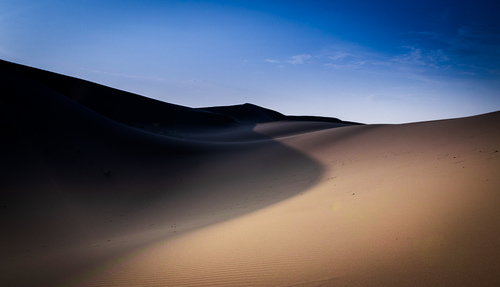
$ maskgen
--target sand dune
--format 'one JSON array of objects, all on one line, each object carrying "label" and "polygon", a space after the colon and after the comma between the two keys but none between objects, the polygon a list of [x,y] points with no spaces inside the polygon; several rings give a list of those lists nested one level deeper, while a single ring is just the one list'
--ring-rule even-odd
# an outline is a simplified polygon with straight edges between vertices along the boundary
[{"label": "sand dune", "polygon": [[[0,207],[2,232],[0,236],[0,282],[6,286],[496,286],[500,280],[500,176],[500,112],[466,118],[398,125],[363,125],[315,117],[291,117],[253,105],[193,109],[159,102],[80,80],[1,61],[1,141],[2,173]],[[122,95],[126,99],[118,109],[109,105]]]}]

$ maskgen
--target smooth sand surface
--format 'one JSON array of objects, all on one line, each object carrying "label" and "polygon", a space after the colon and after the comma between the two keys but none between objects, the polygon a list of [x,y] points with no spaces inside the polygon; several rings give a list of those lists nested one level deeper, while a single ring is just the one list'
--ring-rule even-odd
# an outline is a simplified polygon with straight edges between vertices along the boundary
[{"label": "smooth sand surface", "polygon": [[466,118],[398,125],[349,125],[327,122],[279,121],[249,124],[230,123],[215,127],[177,125],[174,133],[156,134],[121,124],[102,115],[33,80],[3,72],[2,85],[9,96],[2,98],[2,176],[0,206],[0,256],[0,286],[498,286],[500,278],[500,112]]},{"label": "smooth sand surface", "polygon": [[[319,180],[296,196],[241,216],[165,239],[161,239],[127,254],[79,282],[77,286],[355,286],[494,286],[500,282],[500,204],[500,156],[500,114],[496,113],[472,118],[402,125],[348,127],[303,134],[276,139],[281,143],[309,156],[321,164],[323,171]],[[270,194],[282,192],[299,180],[291,173],[288,178],[268,190]],[[244,185],[246,189],[253,183],[243,180],[234,186]],[[269,129],[264,126],[257,126],[256,131]]]}]

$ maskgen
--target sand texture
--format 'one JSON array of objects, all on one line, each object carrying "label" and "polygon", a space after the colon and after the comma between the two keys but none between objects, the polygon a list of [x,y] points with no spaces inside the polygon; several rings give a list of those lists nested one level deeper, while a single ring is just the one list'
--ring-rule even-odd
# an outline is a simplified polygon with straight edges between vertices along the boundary
[{"label": "sand texture", "polygon": [[0,286],[386,286],[499,286],[500,280],[500,112],[464,118],[396,125],[361,125],[334,119],[314,117],[290,117],[251,104],[195,109],[160,102],[77,79],[0,61],[1,84],[0,117],[1,196],[0,201]]}]

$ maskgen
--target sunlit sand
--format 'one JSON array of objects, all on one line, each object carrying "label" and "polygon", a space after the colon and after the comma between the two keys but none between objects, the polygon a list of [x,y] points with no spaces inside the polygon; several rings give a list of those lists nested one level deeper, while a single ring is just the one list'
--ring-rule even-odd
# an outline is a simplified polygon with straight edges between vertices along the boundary
[{"label": "sunlit sand", "polygon": [[[291,118],[253,105],[200,109],[192,109],[165,104],[78,80],[2,62],[2,137],[1,143],[2,173],[0,208],[1,233],[0,238],[0,285],[4,286],[494,286],[500,282],[500,112],[456,119],[396,125],[361,125],[334,120]],[[113,93],[129,102],[109,107],[105,96]],[[163,110],[175,115],[161,123]]]}]

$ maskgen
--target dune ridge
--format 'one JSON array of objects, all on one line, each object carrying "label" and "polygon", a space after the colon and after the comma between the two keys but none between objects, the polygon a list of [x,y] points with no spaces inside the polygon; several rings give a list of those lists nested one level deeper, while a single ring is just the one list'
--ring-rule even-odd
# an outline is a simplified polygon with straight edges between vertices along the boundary
[{"label": "dune ridge", "polygon": [[[464,118],[397,125],[363,125],[318,117],[292,117],[250,104],[194,109],[160,102],[77,79],[2,61],[0,65],[1,83],[1,144],[2,172],[0,207],[0,223],[4,231],[0,237],[1,255],[0,281],[7,286],[495,286],[500,280],[500,219],[498,207],[500,202],[500,112]],[[125,97],[122,106],[111,107],[110,102]]]}]

